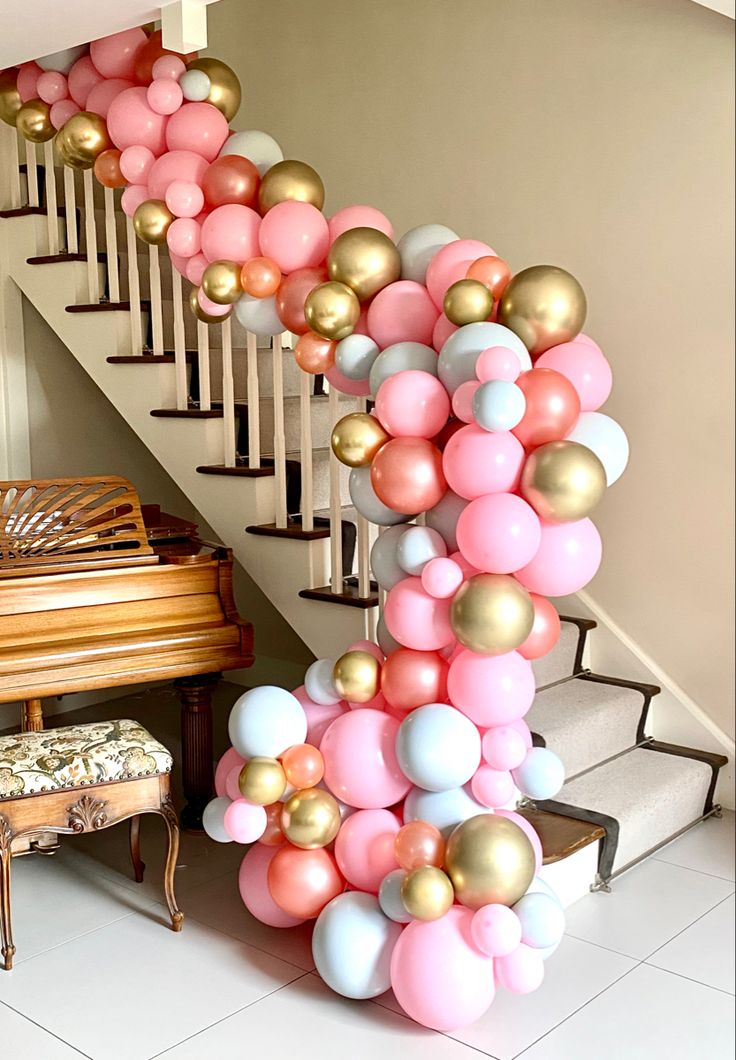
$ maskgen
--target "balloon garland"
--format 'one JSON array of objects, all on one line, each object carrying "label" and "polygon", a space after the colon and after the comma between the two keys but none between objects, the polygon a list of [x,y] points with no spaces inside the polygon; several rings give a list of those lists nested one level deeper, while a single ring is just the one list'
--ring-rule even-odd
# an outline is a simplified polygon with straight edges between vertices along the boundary
[{"label": "balloon garland", "polygon": [[361,515],[383,528],[370,554],[372,570],[386,597],[376,642],[358,641],[336,660],[318,659],[293,693],[267,685],[244,693],[231,710],[230,748],[216,767],[216,798],[205,808],[204,828],[216,841],[252,844],[240,868],[240,894],[252,915],[280,929],[314,918],[313,953],[318,972],[335,991],[353,998],[371,998],[392,987],[401,1006],[414,1020],[442,1031],[475,1021],[492,1002],[497,985],[520,994],[536,989],[565,928],[561,905],[541,878],[541,841],[516,806],[519,793],[536,800],[553,797],[565,779],[559,758],[533,742],[524,718],[536,693],[531,661],[548,653],[559,639],[560,619],[548,598],[577,592],[595,575],[601,559],[601,539],[589,515],[626,466],[629,448],[622,427],[599,410],[612,389],[611,368],[597,344],[582,333],[587,304],[578,280],[557,266],[535,266],[515,274],[490,246],[438,224],[420,225],[396,242],[389,218],[371,206],[350,206],[324,217],[325,185],[310,164],[285,157],[275,139],[258,130],[230,131],[242,96],[237,76],[219,60],[177,55],[163,48],[160,34],[140,27],[0,73],[0,117],[34,143],[53,138],[66,165],[93,171],[104,187],[123,188],[122,206],[142,241],[168,247],[173,264],[192,284],[190,307],[200,321],[218,323],[234,312],[244,327],[262,337],[288,330],[299,336],[294,355],[302,371],[325,374],[331,387],[375,401],[371,413],[351,413],[334,426],[331,449],[350,470],[351,501]]}]

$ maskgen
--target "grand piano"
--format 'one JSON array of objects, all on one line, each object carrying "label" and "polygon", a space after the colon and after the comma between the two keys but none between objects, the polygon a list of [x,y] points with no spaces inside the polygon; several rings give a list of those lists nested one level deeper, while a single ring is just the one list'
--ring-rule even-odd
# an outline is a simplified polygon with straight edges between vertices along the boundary
[{"label": "grand piano", "polygon": [[238,615],[232,591],[232,554],[228,548],[200,541],[193,524],[162,515],[157,506],[142,507],[134,487],[122,477],[100,477],[0,482],[0,703],[22,701],[21,728],[31,732],[43,729],[42,699],[71,693],[129,685],[173,680],[181,698],[182,775],[186,804],[181,815],[184,828],[200,830],[202,812],[212,793],[212,691],[222,671],[249,667],[254,662],[252,625]]}]

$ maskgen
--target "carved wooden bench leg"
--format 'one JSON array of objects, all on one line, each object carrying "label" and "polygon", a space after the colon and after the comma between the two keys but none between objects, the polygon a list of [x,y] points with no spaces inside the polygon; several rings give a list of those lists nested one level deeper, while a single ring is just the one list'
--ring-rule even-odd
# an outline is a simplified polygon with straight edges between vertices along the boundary
[{"label": "carved wooden bench leg", "polygon": [[24,700],[22,704],[21,729],[22,732],[38,732],[43,731],[44,727],[42,700],[35,697],[35,699]]},{"label": "carved wooden bench leg", "polygon": [[164,878],[164,886],[167,905],[171,916],[172,928],[176,933],[182,930],[184,916],[177,906],[174,890],[174,876],[178,857],[179,845],[179,824],[176,812],[170,793],[166,790],[161,799],[161,813],[166,823],[168,838],[168,847]]},{"label": "carved wooden bench leg", "polygon": [[202,814],[213,793],[213,751],[211,698],[213,690],[219,679],[220,674],[208,674],[178,679],[175,684],[181,698],[182,766],[183,786],[186,804],[181,814],[181,826],[189,831],[202,831]]},{"label": "carved wooden bench leg", "polygon": [[143,882],[144,877],[145,865],[141,859],[140,848],[140,830],[141,818],[139,814],[130,819],[130,851],[134,874],[135,881],[139,883]]},{"label": "carved wooden bench leg", "polygon": [[3,966],[5,970],[11,970],[16,949],[13,943],[11,917],[10,892],[11,847],[12,833],[9,821],[0,814],[0,954],[3,960]]}]

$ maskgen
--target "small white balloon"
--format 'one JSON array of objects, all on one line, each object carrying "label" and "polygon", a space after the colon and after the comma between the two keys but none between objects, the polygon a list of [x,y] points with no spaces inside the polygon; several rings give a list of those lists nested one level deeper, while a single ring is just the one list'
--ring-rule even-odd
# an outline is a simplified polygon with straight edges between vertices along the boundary
[{"label": "small white balloon", "polygon": [[411,527],[403,523],[387,528],[377,537],[372,547],[370,557],[370,568],[379,586],[386,591],[390,589],[408,576],[406,572],[400,565],[398,559],[398,546],[401,539]]},{"label": "small white balloon", "polygon": [[598,412],[582,412],[576,425],[567,438],[586,446],[594,452],[604,466],[608,486],[612,485],[623,473],[629,460],[629,443],[623,428],[609,416]]},{"label": "small white balloon", "polygon": [[347,378],[357,381],[364,381],[368,379],[372,367],[380,352],[378,344],[370,336],[354,333],[337,343],[335,350],[335,363],[339,371]]},{"label": "small white balloon", "polygon": [[383,503],[376,494],[371,480],[371,466],[352,468],[349,478],[349,489],[351,500],[358,513],[371,522],[381,526],[391,526],[401,523],[405,523],[415,518],[417,513],[407,514],[398,513]]},{"label": "small white balloon", "polygon": [[380,885],[378,897],[379,904],[384,914],[393,921],[399,923],[409,923],[413,918],[407,911],[401,896],[401,889],[403,882],[408,874],[405,870],[399,868],[388,873],[383,879]]},{"label": "small white balloon", "polygon": [[323,705],[333,705],[341,702],[341,697],[334,685],[333,674],[335,659],[320,659],[311,664],[305,672],[304,685],[306,693],[313,702]]},{"label": "small white balloon", "polygon": [[504,380],[491,380],[480,385],[473,394],[472,407],[473,414],[477,425],[489,432],[503,432],[511,430],[521,422],[526,410],[526,399],[523,391],[515,383]]},{"label": "small white balloon", "polygon": [[184,72],[179,79],[179,83],[184,99],[193,102],[199,102],[206,101],[209,96],[211,88],[211,82],[209,77],[203,70],[193,69]]},{"label": "small white balloon", "polygon": [[400,726],[396,741],[397,758],[403,772],[415,785],[429,791],[442,792],[457,788],[468,782],[477,770],[481,760],[481,742],[478,728],[468,717],[449,705],[436,703],[420,707],[410,712]]},{"label": "small white balloon", "polygon": [[277,313],[275,297],[257,298],[244,293],[235,304],[235,315],[244,328],[260,337],[264,338],[283,333],[284,327]]},{"label": "small white balloon", "polygon": [[469,502],[448,489],[444,496],[435,507],[428,510],[425,516],[426,525],[438,531],[445,541],[449,552],[454,552],[458,550],[456,534],[457,523],[460,515]]},{"label": "small white balloon", "polygon": [[45,71],[55,71],[60,72],[66,75],[77,60],[88,52],[89,46],[85,44],[61,50],[42,57],[36,60],[37,64]]},{"label": "small white balloon", "polygon": [[331,989],[345,997],[359,999],[373,998],[388,990],[391,984],[390,973],[391,956],[402,931],[401,925],[384,915],[375,896],[367,893],[352,891],[337,896],[325,906],[316,921],[312,941],[312,953],[318,973]]},{"label": "small white balloon", "polygon": [[408,528],[406,533],[399,539],[397,547],[397,560],[399,565],[408,575],[419,576],[424,566],[432,559],[446,557],[447,553],[446,543],[438,531],[426,526],[413,526]]},{"label": "small white balloon", "polygon": [[554,798],[565,783],[565,773],[562,761],[555,753],[545,747],[533,747],[528,750],[523,762],[511,772],[515,783],[523,794],[534,800],[544,800]]},{"label": "small white balloon", "polygon": [[293,694],[276,686],[263,685],[250,690],[240,697],[234,704],[229,717],[228,730],[232,745],[243,758],[258,757],[278,758],[288,747],[305,742],[307,730],[307,718],[302,706]]},{"label": "small white balloon", "polygon": [[458,824],[472,817],[489,812],[488,808],[483,806],[472,797],[469,784],[465,786],[438,792],[425,790],[418,787],[412,788],[406,797],[404,805],[404,823],[414,820],[423,820],[435,825],[446,839]]},{"label": "small white balloon", "polygon": [[283,152],[278,143],[268,134],[259,130],[249,130],[238,132],[229,137],[220,151],[218,156],[233,155],[240,155],[249,159],[256,165],[261,176],[271,167],[284,159]]},{"label": "small white balloon", "polygon": [[429,263],[439,250],[446,245],[459,239],[458,235],[448,227],[440,224],[423,224],[407,231],[401,238],[397,245],[401,259],[402,279],[409,280],[424,284]]},{"label": "small white balloon", "polygon": [[565,914],[557,900],[540,892],[527,893],[512,907],[521,922],[523,943],[539,950],[546,950],[558,946],[564,934],[565,926]]},{"label": "small white balloon", "polygon": [[204,831],[213,840],[220,843],[232,843],[232,839],[225,829],[224,822],[224,816],[226,811],[231,804],[231,800],[226,797],[218,797],[211,800],[204,809],[202,819]]}]

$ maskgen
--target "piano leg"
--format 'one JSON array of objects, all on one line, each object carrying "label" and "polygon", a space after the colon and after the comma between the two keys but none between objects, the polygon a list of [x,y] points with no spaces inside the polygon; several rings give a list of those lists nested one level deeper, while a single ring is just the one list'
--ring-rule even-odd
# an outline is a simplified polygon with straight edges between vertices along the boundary
[{"label": "piano leg", "polygon": [[182,761],[183,785],[186,804],[181,814],[181,826],[188,831],[202,831],[202,814],[213,793],[213,750],[211,698],[213,690],[220,678],[221,674],[208,674],[178,679],[175,683],[181,702]]}]

